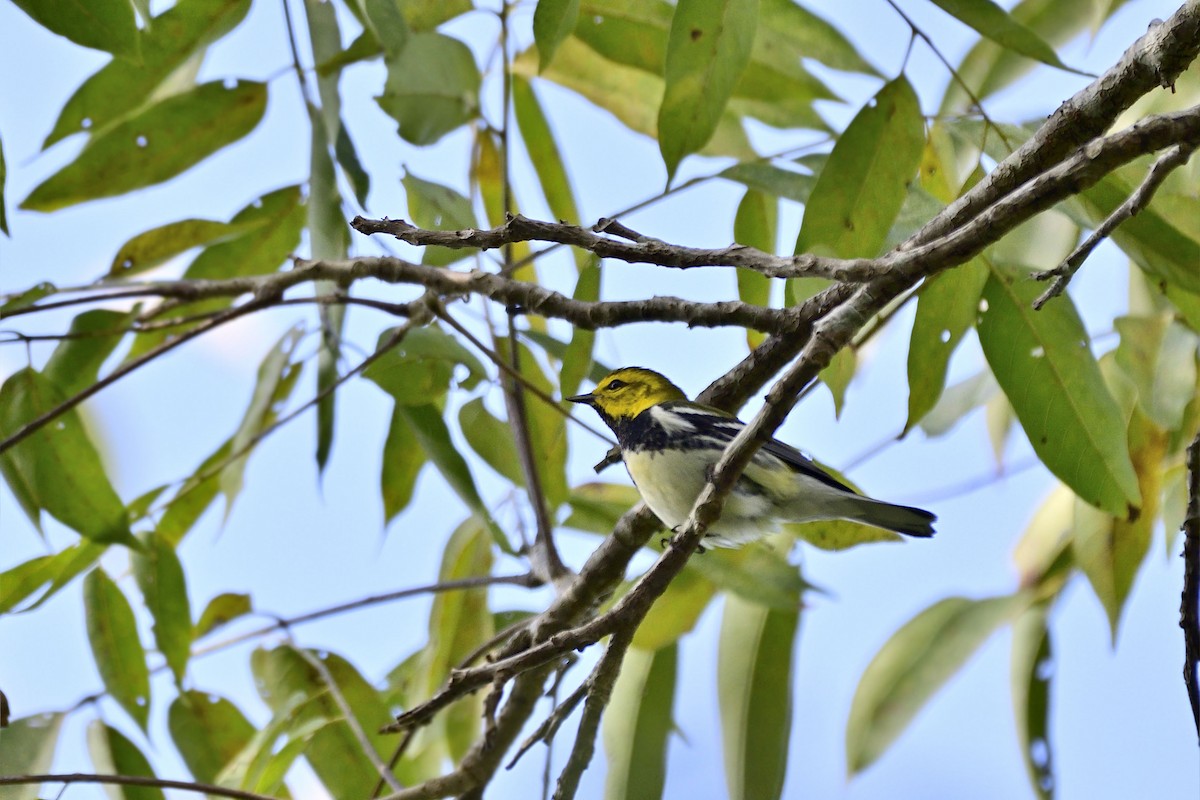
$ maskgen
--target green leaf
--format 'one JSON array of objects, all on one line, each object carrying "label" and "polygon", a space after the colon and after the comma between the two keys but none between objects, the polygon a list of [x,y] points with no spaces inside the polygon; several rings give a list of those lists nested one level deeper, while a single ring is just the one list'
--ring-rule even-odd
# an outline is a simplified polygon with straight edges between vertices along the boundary
[{"label": "green leaf", "polygon": [[[255,778],[259,783],[281,781],[286,768],[301,751],[325,787],[336,800],[370,797],[379,777],[357,738],[344,721],[344,715],[320,673],[293,647],[285,645],[271,650],[256,650],[250,660],[259,691],[284,730],[289,732],[296,749],[274,764],[265,763],[265,776]],[[394,739],[377,732],[392,719],[379,694],[347,660],[335,654],[309,651],[311,657],[321,661],[337,686],[376,753],[385,753],[394,747]],[[271,771],[277,771],[277,778],[270,778]]]},{"label": "green leaf", "polygon": [[[548,121],[529,81],[519,76],[514,76],[512,82],[513,105],[514,113],[522,139],[550,210],[555,219],[576,223],[580,220],[577,205],[561,155]],[[588,263],[582,254],[577,254],[577,264]]]},{"label": "green leaf", "polygon": [[58,289],[53,283],[43,281],[26,290],[16,294],[4,295],[9,299],[0,306],[0,318],[11,312],[33,306],[41,299],[56,293]]},{"label": "green leaf", "polygon": [[[778,203],[773,197],[749,187],[738,206],[734,221],[734,240],[739,244],[753,247],[768,253],[775,253],[778,216]],[[762,273],[740,267],[736,272],[738,295],[742,302],[765,307],[770,306],[771,280]],[[765,334],[747,329],[746,333],[748,348],[753,349],[766,338]]]},{"label": "green leaf", "polygon": [[388,75],[383,94],[375,98],[381,108],[399,123],[399,136],[416,146],[433,144],[448,133],[469,122],[478,115],[481,76],[470,49],[461,41],[436,32],[413,33],[397,57],[387,61]]},{"label": "green leaf", "polygon": [[192,775],[198,782],[213,783],[226,765],[230,764],[253,737],[254,727],[236,706],[227,699],[195,690],[184,690],[172,701],[168,714],[168,727],[172,740]]},{"label": "green leaf", "polygon": [[437,407],[432,405],[417,405],[407,406],[397,403],[395,420],[402,418],[413,433],[415,438],[452,489],[469,508],[485,520],[497,543],[506,552],[511,548],[503,534],[493,521],[479,493],[467,463],[450,438],[450,432]]},{"label": "green leaf", "polygon": [[[593,354],[596,332],[582,327],[575,327],[572,332],[571,340],[562,356],[559,383],[560,396],[566,397],[575,394],[594,363]],[[584,266],[580,269],[573,294],[573,299],[585,302],[594,302],[600,300],[602,276],[599,257],[592,256],[586,259]]]},{"label": "green leaf", "polygon": [[269,426],[288,397],[299,375],[301,367],[291,359],[302,336],[302,329],[297,325],[284,334],[264,358],[258,369],[256,384],[248,407],[231,443],[231,452],[241,453],[222,468],[219,480],[220,488],[226,499],[226,516],[230,510],[243,485],[243,477],[254,439]]},{"label": "green leaf", "polygon": [[[434,598],[429,620],[429,644],[426,651],[426,692],[431,693],[441,686],[454,668],[470,653],[495,634],[487,602],[487,586],[459,591],[438,593]],[[494,563],[488,527],[480,523],[480,517],[472,517],[456,529],[445,546],[438,577],[441,582],[489,575]],[[446,743],[451,757],[456,763],[477,739],[482,718],[483,698],[477,693],[471,699],[452,706],[445,714]]]},{"label": "green leaf", "polygon": [[494,416],[486,407],[483,398],[474,398],[463,405],[459,412],[459,426],[469,446],[495,472],[518,486],[525,487],[525,478],[521,469],[511,430],[507,423]]},{"label": "green leaf", "polygon": [[792,706],[793,649],[799,621],[799,594],[792,610],[770,609],[745,600],[736,595],[727,595],[718,647],[717,680],[726,781],[730,800],[768,800],[781,797],[786,773]]},{"label": "green leaf", "polygon": [[875,75],[879,74],[847,38],[831,24],[792,0],[760,0],[759,17],[755,45],[755,57],[770,55],[781,62],[789,65],[798,63],[801,58],[813,59],[833,69]]},{"label": "green leaf", "polygon": [[[421,179],[409,172],[401,179],[407,194],[408,209],[414,223],[423,228],[439,230],[457,230],[479,227],[470,200],[453,189],[449,187]],[[445,266],[467,257],[473,253],[472,248],[456,249],[436,247],[426,247],[422,263],[438,266]]]},{"label": "green leaf", "polygon": [[219,628],[240,617],[251,613],[253,611],[250,595],[242,593],[225,592],[214,597],[205,607],[192,631],[192,637],[197,640],[211,633]]},{"label": "green leaf", "polygon": [[910,340],[907,365],[909,390],[908,413],[904,433],[908,432],[934,408],[943,391],[950,358],[965,334],[973,328],[978,312],[980,296],[989,274],[985,263],[973,261],[958,268],[941,273],[927,280],[920,292]]},{"label": "green leaf", "polygon": [[835,418],[839,418],[844,406],[846,391],[856,372],[857,364],[857,356],[853,348],[846,347],[840,350],[835,354],[828,365],[820,371],[819,376],[820,380],[829,390],[834,403]]},{"label": "green leaf", "polygon": [[426,456],[411,428],[396,406],[393,412],[384,446],[381,475],[381,496],[383,501],[385,526],[407,507],[412,498],[417,478],[426,461]]},{"label": "green leaf", "polygon": [[425,31],[432,30],[444,23],[473,9],[470,0],[397,0],[407,24],[416,31]]},{"label": "green leaf", "polygon": [[1172,319],[1173,315],[1164,314],[1151,317],[1120,317],[1113,322],[1122,340],[1116,351],[1116,361],[1136,385],[1138,406],[1155,425],[1166,431],[1179,430],[1183,421],[1185,409],[1195,396],[1197,373],[1195,356],[1197,349],[1197,336]]},{"label": "green leaf", "polygon": [[264,274],[275,271],[297,248],[306,220],[306,216],[299,186],[288,186],[268,193],[250,203],[235,215],[229,224],[235,227],[246,226],[246,232],[233,239],[212,244],[204,249],[189,266],[184,277],[189,278],[219,279]]},{"label": "green leaf", "polygon": [[[556,407],[552,407],[530,392],[526,392],[524,406],[530,441],[543,494],[552,513],[566,500],[569,492],[566,477],[567,444],[566,419]],[[526,383],[547,396],[552,395],[553,387],[532,353],[526,346],[518,344],[520,372]],[[502,339],[497,342],[497,352],[508,361],[510,340]]]},{"label": "green leaf", "polygon": [[182,0],[152,20],[153,24],[141,34],[141,63],[115,58],[88,78],[67,101],[43,145],[43,150],[73,133],[87,132],[93,135],[136,111],[157,95],[161,97],[170,87],[172,77],[184,71],[189,61],[201,57],[205,47],[223,36],[239,24],[250,8],[250,0]]},{"label": "green leaf", "polygon": [[190,249],[231,240],[247,233],[266,221],[260,218],[238,223],[228,223],[203,219],[188,219],[156,227],[135,236],[129,240],[118,250],[108,273],[109,277],[128,277],[145,272]]},{"label": "green leaf", "polygon": [[782,527],[788,534],[804,541],[820,549],[834,552],[848,549],[863,544],[886,542],[906,542],[904,537],[890,531],[845,520],[824,520],[815,522],[786,524]]},{"label": "green leaf", "polygon": [[38,607],[77,576],[94,565],[106,550],[105,546],[86,540],[82,540],[51,556],[36,557],[0,574],[0,614],[8,613],[48,583],[48,587],[37,599],[21,611],[30,611]]},{"label": "green leaf", "polygon": [[193,637],[190,610],[183,568],[173,546],[160,535],[151,533],[141,538],[144,548],[133,553],[132,560],[133,573],[153,621],[153,632],[156,644],[174,675],[177,685],[181,685],[186,671]]},{"label": "green leaf", "polygon": [[[3,745],[0,749],[0,775],[19,775],[46,774],[50,772],[64,713],[47,713],[13,720],[0,733]],[[38,784],[6,786],[2,793],[5,800],[37,800],[41,796]]]},{"label": "green leaf", "polygon": [[[391,396],[398,403],[404,405],[422,405],[438,401],[448,390],[457,364],[466,365],[473,380],[482,377],[486,374],[482,364],[452,336],[433,325],[413,329],[364,370],[363,374]],[[377,353],[393,339],[396,329],[387,329],[380,333],[377,344]]]},{"label": "green leaf", "polygon": [[1050,684],[1053,667],[1053,655],[1047,621],[1047,606],[1038,604],[1023,612],[1014,623],[1011,662],[1011,684],[1017,732],[1023,758],[1035,795],[1041,800],[1052,800],[1055,787],[1049,729]]},{"label": "green leaf", "polygon": [[797,567],[788,563],[786,557],[774,548],[764,543],[735,550],[715,550],[710,557],[689,562],[688,569],[698,572],[720,589],[737,595],[747,601],[769,608],[786,611],[794,611],[800,607],[800,595],[809,585],[802,577]]},{"label": "green leaf", "polygon": [[[151,778],[156,777],[148,759],[132,741],[119,731],[97,719],[88,724],[87,736],[88,748],[96,773]],[[164,794],[161,788],[152,786],[107,786],[109,797],[113,800],[164,800]]]},{"label": "green leaf", "polygon": [[538,0],[533,19],[533,28],[534,38],[538,48],[541,69],[545,69],[552,59],[555,51],[561,43],[574,29],[579,15],[580,0]]},{"label": "green leaf", "polygon": [[700,150],[714,134],[731,95],[749,61],[757,24],[758,0],[680,0],[676,8],[668,41],[664,73],[665,89],[658,117],[659,145],[671,181],[682,157]]},{"label": "green leaf", "polygon": [[987,38],[1007,49],[1051,66],[1080,74],[1085,74],[1064,65],[1051,46],[1034,31],[1017,21],[1005,10],[990,0],[933,0],[933,2],[949,14]]},{"label": "green leaf", "polygon": [[[653,137],[658,137],[658,115],[664,91],[664,83],[658,67],[651,73],[611,60],[585,44],[576,36],[570,36],[561,44],[554,59],[540,77],[574,91],[595,105],[608,111],[631,130]],[[727,108],[710,139],[700,150],[702,154],[731,156],[740,159],[751,159],[757,157],[735,114]],[[527,78],[538,77],[538,65],[535,51],[527,50],[516,58],[512,66],[514,74]],[[581,26],[588,14],[584,10],[581,14]]]},{"label": "green leaf", "polygon": [[605,535],[611,532],[617,520],[641,499],[636,487],[618,484],[596,483],[587,483],[573,488],[569,500],[573,511],[564,522],[565,526],[589,532]]},{"label": "green leaf", "polygon": [[952,429],[970,412],[990,402],[999,395],[999,387],[990,370],[985,369],[946,388],[933,408],[924,416],[919,424],[927,436],[934,437],[944,435]]},{"label": "green leaf", "polygon": [[78,314],[72,321],[68,337],[58,344],[43,369],[43,375],[53,383],[64,396],[73,396],[95,384],[101,367],[123,339],[134,315],[102,309],[96,309]]},{"label": "green leaf", "polygon": [[1047,468],[1075,491],[1082,499],[1117,517],[1136,517],[1142,501],[1125,437],[1125,424],[1088,347],[1088,336],[1069,297],[1064,296],[1034,312],[1032,303],[1044,287],[1012,271],[995,269],[984,288],[983,297],[987,304],[977,327],[982,348],[996,378],[1010,401],[1035,451]]},{"label": "green leaf", "polygon": [[647,650],[634,646],[627,650],[602,723],[602,733],[607,763],[604,797],[608,800],[651,800],[662,797],[665,780],[668,737],[674,725],[672,716],[677,676],[678,647],[673,644],[657,650]]},{"label": "green leaf", "polygon": [[[744,162],[725,169],[717,176],[741,183],[749,189],[801,203],[807,203],[817,179],[811,174],[787,170],[769,163],[761,162]],[[774,245],[768,252],[775,252]]]},{"label": "green leaf", "polygon": [[364,25],[380,44],[386,57],[393,58],[399,54],[407,42],[410,35],[409,25],[401,12],[400,5],[392,0],[366,0],[362,5],[364,13]]},{"label": "green leaf", "polygon": [[157,533],[176,546],[218,495],[220,470],[216,468],[225,462],[231,450],[231,440],[227,440],[199,466],[193,474],[187,478],[166,508],[156,528]]},{"label": "green leaf", "polygon": [[1063,554],[1070,548],[1074,532],[1073,526],[1075,497],[1068,488],[1058,483],[1050,494],[1037,509],[1013,551],[1013,561],[1016,566],[1021,586],[1040,586],[1052,575]]},{"label": "green leaf", "polygon": [[[1017,52],[1003,47],[990,40],[980,40],[968,53],[956,70],[960,78],[971,90],[970,95],[958,80],[949,80],[939,116],[944,116],[975,107],[977,100],[983,100],[1011,84],[1034,67],[1034,63]],[[1012,20],[1026,27],[1052,46],[1061,46],[1086,29],[1095,18],[1096,0],[1022,0],[1010,12]]]},{"label": "green leaf", "polygon": [[150,700],[149,674],[143,649],[138,637],[135,617],[128,601],[120,588],[98,567],[90,572],[84,582],[84,606],[88,636],[95,661],[106,690],[119,705],[145,730],[148,724]]},{"label": "green leaf", "polygon": [[847,769],[851,775],[858,774],[874,763],[902,732],[930,698],[1002,624],[1010,620],[1026,604],[1021,594],[978,600],[954,597],[942,600],[923,611],[899,629],[879,651],[864,672],[852,702],[846,733]]},{"label": "green leaf", "polygon": [[794,252],[848,258],[877,256],[907,195],[908,185],[917,175],[924,141],[924,126],[917,97],[907,79],[900,77],[886,84],[855,117],[839,139],[818,179],[807,204]]},{"label": "green leaf", "polygon": [[671,581],[666,590],[654,603],[634,634],[633,647],[651,651],[674,646],[678,639],[693,629],[701,614],[705,611],[718,588],[697,569],[685,569]]},{"label": "green leaf", "polygon": [[35,188],[20,206],[24,209],[49,212],[89,200],[115,196],[163,182],[179,174],[225,146],[242,138],[255,128],[265,112],[267,93],[265,84],[239,80],[229,88],[221,82],[212,82],[162,100],[94,137],[76,159]]},{"label": "green leaf", "polygon": [[106,51],[135,62],[140,60],[138,33],[133,6],[126,0],[13,0],[15,4],[43,27],[82,46]]},{"label": "green leaf", "polygon": [[[11,485],[22,487],[13,491],[88,539],[103,543],[132,543],[124,505],[109,482],[99,455],[88,436],[77,411],[72,409],[0,455],[0,471]],[[28,367],[13,373],[0,388],[0,437],[7,437],[32,420],[62,403],[66,398],[46,377]]]}]

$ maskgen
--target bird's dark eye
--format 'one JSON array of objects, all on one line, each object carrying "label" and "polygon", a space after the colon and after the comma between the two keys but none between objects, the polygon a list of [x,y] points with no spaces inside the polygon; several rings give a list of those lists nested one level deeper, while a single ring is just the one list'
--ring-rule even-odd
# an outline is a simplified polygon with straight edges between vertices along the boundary
[{"label": "bird's dark eye", "polygon": [[616,390],[623,387],[627,385],[627,383],[623,381],[618,379],[614,379],[607,384],[606,389],[611,391]]}]

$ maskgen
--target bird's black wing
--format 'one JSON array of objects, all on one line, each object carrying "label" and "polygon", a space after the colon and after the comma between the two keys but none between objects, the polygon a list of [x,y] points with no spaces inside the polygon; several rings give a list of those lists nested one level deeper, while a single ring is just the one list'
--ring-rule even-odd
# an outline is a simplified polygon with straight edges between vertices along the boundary
[{"label": "bird's black wing", "polygon": [[[696,428],[696,433],[709,439],[714,446],[726,446],[745,427],[745,423],[718,410],[687,404],[668,403],[663,406]],[[795,471],[831,487],[853,494],[857,493],[825,470],[801,451],[772,437],[763,445],[760,450],[781,460]]]}]

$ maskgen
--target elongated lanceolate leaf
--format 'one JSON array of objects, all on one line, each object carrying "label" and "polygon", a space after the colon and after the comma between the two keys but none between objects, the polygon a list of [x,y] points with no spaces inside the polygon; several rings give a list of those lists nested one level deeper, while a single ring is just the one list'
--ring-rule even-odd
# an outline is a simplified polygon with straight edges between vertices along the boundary
[{"label": "elongated lanceolate leaf", "polygon": [[265,112],[267,95],[266,84],[240,81],[230,87],[218,81],[202,85],[188,92],[167,98],[97,136],[84,149],[77,158],[34,189],[21,205],[24,209],[48,212],[89,200],[115,196],[163,182],[178,175],[225,146],[242,138],[255,128]]},{"label": "elongated lanceolate leaf", "polygon": [[189,659],[192,640],[192,623],[183,568],[172,544],[156,533],[141,537],[143,549],[133,554],[132,563],[134,575],[147,607],[153,619],[153,633],[158,650],[164,657],[178,684],[182,683]]},{"label": "elongated lanceolate leaf", "polygon": [[1039,605],[1026,610],[1014,623],[1011,662],[1011,681],[1014,713],[1022,755],[1034,792],[1040,800],[1052,800],[1055,793],[1051,743],[1049,736],[1050,685],[1053,670],[1053,655],[1045,605]]},{"label": "elongated lanceolate leaf", "polygon": [[[94,720],[87,728],[88,749],[97,773],[150,778],[156,777],[149,761],[136,744],[118,730],[99,720]],[[161,788],[150,786],[115,786],[108,794],[114,800],[164,800],[164,794]]]},{"label": "elongated lanceolate leaf", "polygon": [[109,273],[111,277],[129,277],[150,270],[171,258],[195,247],[205,246],[232,239],[249,231],[265,220],[258,219],[240,223],[228,223],[203,219],[187,219],[157,227],[134,236],[121,247],[114,258]]},{"label": "elongated lanceolate leaf", "polygon": [[791,723],[793,650],[799,619],[799,596],[797,592],[797,607],[791,610],[773,609],[746,601],[735,595],[727,596],[722,622],[718,653],[718,699],[720,708],[726,782],[731,800],[771,800],[781,797],[786,774]]},{"label": "elongated lanceolate leaf", "polygon": [[1014,271],[996,269],[982,292],[987,305],[977,327],[982,348],[992,371],[1009,400],[1033,448],[1046,467],[1077,493],[1083,500],[1119,518],[1136,517],[1142,500],[1126,440],[1126,425],[1088,346],[1088,337],[1070,299],[1064,296],[1035,312],[1031,304],[1044,288]]},{"label": "elongated lanceolate leaf", "polygon": [[936,5],[982,35],[1007,49],[1051,66],[1070,71],[1076,72],[1061,62],[1053,48],[1034,31],[1014,19],[1003,8],[989,0],[932,0]]},{"label": "elongated lanceolate leaf", "polygon": [[843,257],[875,257],[882,247],[906,197],[909,183],[917,174],[924,141],[924,126],[917,97],[907,79],[900,77],[886,84],[855,117],[837,142],[809,197],[794,252]]},{"label": "elongated lanceolate leaf", "polygon": [[658,115],[659,143],[670,181],[683,157],[700,150],[713,135],[728,101],[749,61],[757,24],[758,0],[680,0],[676,7],[667,46],[665,69],[665,91]]},{"label": "elongated lanceolate leaf", "polygon": [[926,609],[898,630],[880,650],[864,672],[853,699],[846,731],[847,768],[851,775],[861,772],[874,763],[903,731],[934,693],[952,676],[998,627],[1017,613],[1025,601],[1020,595],[979,600],[947,598]]},{"label": "elongated lanceolate leaf", "polygon": [[67,547],[52,556],[40,556],[18,565],[0,574],[0,614],[8,613],[48,584],[46,590],[32,603],[21,610],[30,611],[42,604],[75,577],[91,567],[106,550],[105,546],[85,539]]},{"label": "elongated lanceolate leaf", "polygon": [[538,48],[540,63],[542,70],[551,61],[558,46],[573,30],[579,15],[580,0],[539,0],[534,13],[533,24],[534,38]]},{"label": "elongated lanceolate leaf", "polygon": [[678,646],[673,644],[653,651],[631,646],[627,651],[603,721],[602,733],[608,768],[604,796],[606,800],[651,800],[662,797],[665,780],[668,737],[673,727],[672,712],[676,687]]},{"label": "elongated lanceolate leaf", "polygon": [[57,345],[42,373],[66,396],[72,396],[96,383],[102,365],[118,346],[126,334],[126,329],[132,321],[132,314],[102,309],[95,309],[78,314],[72,321],[70,328],[71,338],[64,339]]},{"label": "elongated lanceolate leaf", "polygon": [[133,6],[126,0],[14,0],[15,4],[41,25],[53,32],[83,46],[103,50],[136,62],[140,59],[139,42]]},{"label": "elongated lanceolate leaf", "polygon": [[[15,492],[92,541],[132,543],[124,505],[109,482],[99,455],[89,438],[76,411],[72,409],[0,455],[0,472],[10,484],[19,487]],[[0,388],[0,437],[11,435],[25,424],[56,407],[67,398],[45,376],[26,367],[9,377]]]},{"label": "elongated lanceolate leaf", "polygon": [[[0,733],[0,775],[49,774],[53,760],[64,713],[49,713],[12,720]],[[41,796],[38,783],[4,787],[4,800],[36,800]]]},{"label": "elongated lanceolate leaf", "polygon": [[84,582],[84,607],[89,641],[98,670],[107,691],[120,706],[145,730],[148,723],[150,700],[149,672],[146,664],[145,653],[138,637],[134,614],[124,594],[102,569],[97,568],[90,573]]},{"label": "elongated lanceolate leaf", "polygon": [[233,761],[251,739],[255,729],[241,711],[227,699],[194,690],[187,690],[180,693],[171,704],[168,714],[168,728],[172,740],[194,778],[199,782],[214,783],[224,767]]}]

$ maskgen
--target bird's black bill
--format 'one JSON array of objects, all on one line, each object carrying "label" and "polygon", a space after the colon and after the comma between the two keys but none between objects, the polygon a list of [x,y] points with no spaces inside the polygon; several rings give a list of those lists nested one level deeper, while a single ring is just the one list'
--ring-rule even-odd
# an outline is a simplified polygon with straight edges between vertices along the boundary
[{"label": "bird's black bill", "polygon": [[564,399],[569,402],[593,405],[595,400],[594,395],[590,394],[585,394],[577,395],[565,398]]}]

